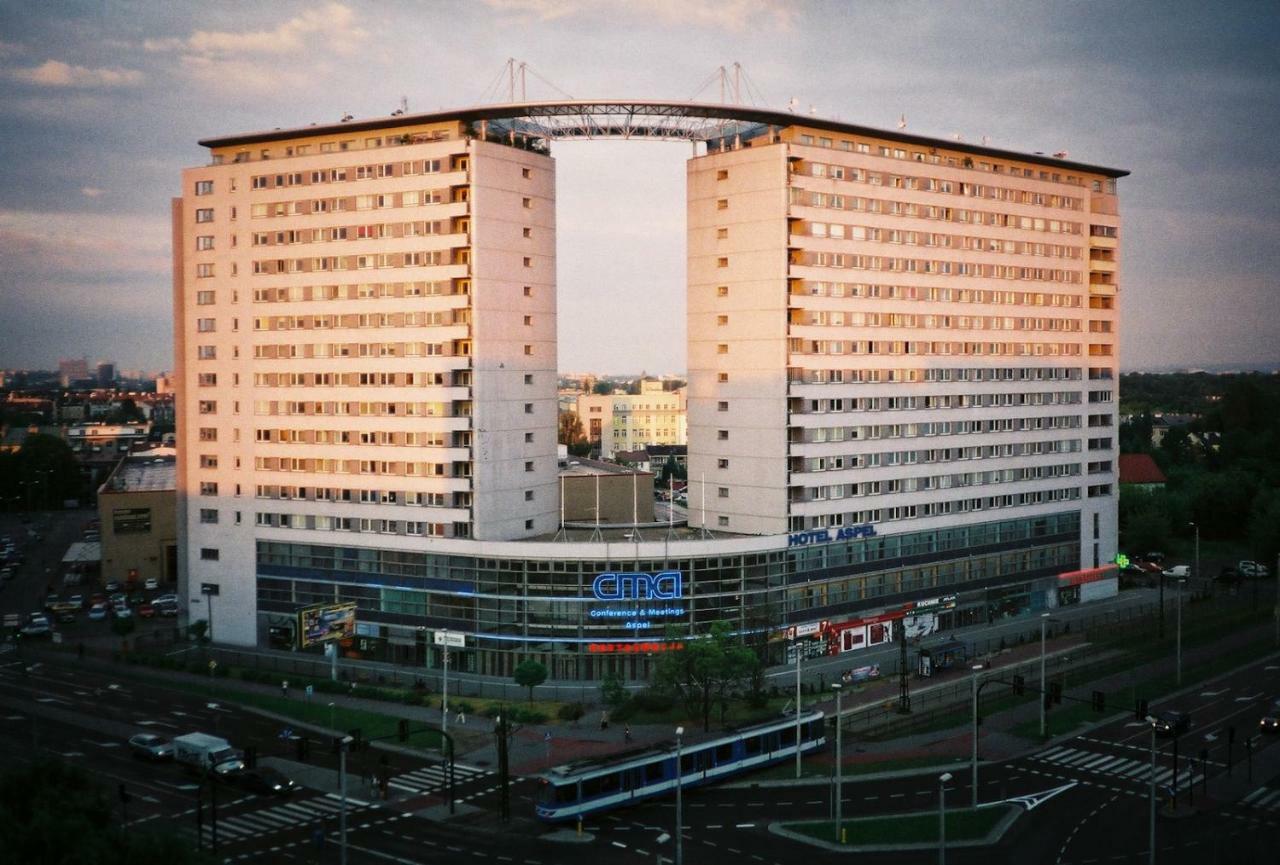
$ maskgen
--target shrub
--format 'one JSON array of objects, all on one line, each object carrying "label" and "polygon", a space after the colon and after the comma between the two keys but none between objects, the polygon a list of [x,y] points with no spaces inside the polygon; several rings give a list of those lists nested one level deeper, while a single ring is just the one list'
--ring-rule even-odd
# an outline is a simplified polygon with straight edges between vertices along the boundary
[{"label": "shrub", "polygon": [[513,722],[529,724],[540,724],[545,723],[548,719],[547,713],[540,710],[531,708],[524,706],[513,706],[510,711],[510,717]]},{"label": "shrub", "polygon": [[557,711],[557,717],[563,721],[576,722],[582,718],[585,713],[585,707],[580,703],[569,703],[560,706]]}]

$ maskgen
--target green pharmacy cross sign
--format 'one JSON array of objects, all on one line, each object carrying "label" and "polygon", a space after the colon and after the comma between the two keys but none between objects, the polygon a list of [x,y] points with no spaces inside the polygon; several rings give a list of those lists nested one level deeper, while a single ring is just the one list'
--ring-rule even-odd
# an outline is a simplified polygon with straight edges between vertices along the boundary
[{"label": "green pharmacy cross sign", "polygon": [[1116,565],[1123,569],[1129,566],[1130,560],[1128,556],[1122,553],[1118,553],[1115,557],[1114,561]]}]

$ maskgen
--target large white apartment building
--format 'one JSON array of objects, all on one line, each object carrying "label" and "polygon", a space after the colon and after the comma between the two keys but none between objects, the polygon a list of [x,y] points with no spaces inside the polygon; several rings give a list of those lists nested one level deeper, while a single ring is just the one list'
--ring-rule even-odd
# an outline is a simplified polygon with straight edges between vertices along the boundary
[{"label": "large white apartment building", "polygon": [[[441,661],[427,635],[435,628],[463,632],[468,644],[452,661],[465,671],[508,676],[517,658],[541,657],[557,677],[642,676],[673,624],[691,636],[727,619],[777,661],[779,628],[821,622],[821,652],[846,652],[894,638],[903,616],[934,616],[940,628],[1033,611],[1114,593],[1116,553],[1118,170],[756,109],[671,103],[563,102],[496,106],[208,139],[211,163],[187,170],[173,207],[179,522],[184,598],[194,619],[211,615],[217,641],[300,646],[300,609],[355,602],[361,655],[433,667]],[[659,539],[628,532],[589,541],[558,536],[554,138],[600,135],[692,138],[700,149],[688,162],[689,530]],[[599,431],[606,453],[682,434],[680,396],[642,392],[633,420],[619,428],[613,403]],[[619,574],[660,574],[678,594],[655,620],[626,621]]]}]

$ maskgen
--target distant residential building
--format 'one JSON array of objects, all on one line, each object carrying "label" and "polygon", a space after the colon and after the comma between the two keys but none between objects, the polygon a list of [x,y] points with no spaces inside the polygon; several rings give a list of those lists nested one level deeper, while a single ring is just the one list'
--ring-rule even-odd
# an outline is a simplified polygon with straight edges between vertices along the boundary
[{"label": "distant residential building", "polygon": [[117,369],[115,363],[105,362],[99,362],[96,368],[96,379],[98,387],[110,387],[114,385],[117,378]]},{"label": "distant residential building", "polygon": [[176,505],[176,452],[171,448],[159,448],[124,457],[98,490],[98,514],[100,522],[102,581],[139,582],[155,577],[162,584],[176,583],[178,572]]},{"label": "distant residential building", "polygon": [[152,424],[144,422],[129,424],[76,424],[65,429],[64,437],[79,461],[83,463],[114,463],[121,455],[129,453],[135,446],[147,442]]},{"label": "distant residential building", "polygon": [[1135,488],[1149,490],[1162,489],[1168,480],[1152,457],[1147,454],[1120,454],[1119,459],[1119,482],[1122,488]]},{"label": "distant residential building", "polygon": [[59,362],[59,378],[62,386],[67,387],[77,382],[82,382],[91,379],[87,358],[61,358]]},{"label": "distant residential building", "polygon": [[168,374],[162,373],[155,377],[155,392],[158,394],[169,394],[173,393],[173,380]]},{"label": "distant residential building", "polygon": [[580,395],[577,400],[577,412],[588,440],[603,458],[612,458],[617,452],[640,450],[651,444],[685,444],[687,440],[687,425],[685,390],[665,391],[660,380],[642,380],[639,394]]}]

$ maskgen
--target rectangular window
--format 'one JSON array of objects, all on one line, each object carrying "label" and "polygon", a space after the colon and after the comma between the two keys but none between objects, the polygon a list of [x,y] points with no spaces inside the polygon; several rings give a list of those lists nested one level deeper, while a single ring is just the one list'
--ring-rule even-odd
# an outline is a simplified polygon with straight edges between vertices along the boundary
[{"label": "rectangular window", "polygon": [[522,207],[526,209],[532,209],[532,199],[525,196],[522,200]]},{"label": "rectangular window", "polygon": [[717,315],[716,322],[717,326],[724,326],[728,325],[729,319],[727,315]]},{"label": "rectangular window", "polygon": [[533,374],[524,374],[524,383],[527,385],[531,385],[534,383],[533,378]]},{"label": "rectangular window", "polygon": [[729,175],[728,169],[718,169],[716,175],[716,180],[720,181],[728,179]]},{"label": "rectangular window", "polygon": [[197,320],[197,332],[204,333],[214,332],[216,329],[216,323],[214,318],[201,318]]},{"label": "rectangular window", "polygon": [[200,360],[212,360],[216,359],[216,346],[204,345],[202,346],[198,346],[197,353],[197,358]]},{"label": "rectangular window", "polygon": [[523,227],[523,238],[532,238],[532,229],[529,227]]},{"label": "rectangular window", "polygon": [[202,508],[200,511],[200,522],[203,524],[217,524],[219,521],[219,513],[217,509],[210,509]]},{"label": "rectangular window", "polygon": [[530,343],[523,346],[523,351],[524,355],[529,356],[533,356],[533,347]]},{"label": "rectangular window", "polygon": [[211,481],[204,481],[200,483],[200,496],[218,496],[218,483]]},{"label": "rectangular window", "polygon": [[217,377],[216,373],[199,373],[197,377],[197,384],[201,387],[209,387],[217,385]]},{"label": "rectangular window", "polygon": [[534,501],[534,492],[531,490],[526,490],[524,493],[524,501]]},{"label": "rectangular window", "polygon": [[534,443],[534,433],[530,432],[525,432],[524,437],[525,443]]},{"label": "rectangular window", "polygon": [[717,344],[717,354],[724,355],[729,352],[729,348],[728,344]]},{"label": "rectangular window", "polygon": [[214,263],[199,263],[196,267],[196,278],[210,278],[214,276]]},{"label": "rectangular window", "polygon": [[725,487],[717,487],[717,494],[719,498],[729,498],[729,488]]},{"label": "rectangular window", "polygon": [[215,414],[217,405],[216,401],[207,400],[198,402],[198,410],[200,414]]},{"label": "rectangular window", "polygon": [[522,172],[522,177],[527,179],[531,177],[531,169],[527,167],[523,167],[521,170]]},{"label": "rectangular window", "polygon": [[722,285],[717,287],[716,291],[718,297],[727,297],[729,294],[729,286]]},{"label": "rectangular window", "polygon": [[200,468],[205,469],[216,469],[218,465],[218,459],[216,455],[209,455],[205,454],[200,456]]},{"label": "rectangular window", "polygon": [[526,297],[532,297],[532,287],[527,285],[523,287],[523,295]]},{"label": "rectangular window", "polygon": [[729,436],[729,430],[721,429],[717,431],[717,439],[723,441],[728,440]]},{"label": "rectangular window", "polygon": [[729,468],[729,460],[725,458],[719,458],[717,461],[717,468],[721,469],[725,469]]},{"label": "rectangular window", "polygon": [[198,223],[211,223],[214,218],[214,212],[212,208],[196,209],[195,220]]},{"label": "rectangular window", "polygon": [[534,410],[532,403],[524,403],[524,414],[532,414]]},{"label": "rectangular window", "polygon": [[214,247],[214,240],[213,236],[196,236],[196,249],[202,251],[212,250]]},{"label": "rectangular window", "polygon": [[199,428],[198,440],[202,442],[212,442],[217,441],[217,428]]},{"label": "rectangular window", "polygon": [[720,199],[716,201],[716,206],[718,210],[723,210],[728,208],[729,204],[728,199]]},{"label": "rectangular window", "polygon": [[220,557],[219,550],[216,548],[201,548],[200,553],[202,560],[209,561],[218,561]]},{"label": "rectangular window", "polygon": [[722,412],[727,412],[729,408],[729,404],[728,401],[719,401],[717,404],[717,411]]},{"label": "rectangular window", "polygon": [[209,290],[197,291],[196,298],[197,305],[213,305],[216,301],[215,291]]},{"label": "rectangular window", "polygon": [[534,461],[526,461],[524,465],[525,465],[525,472],[534,472]]},{"label": "rectangular window", "polygon": [[213,193],[213,180],[203,180],[195,182],[195,195],[208,195]]},{"label": "rectangular window", "polygon": [[729,517],[727,516],[721,515],[717,517],[718,526],[723,527],[729,527]]},{"label": "rectangular window", "polygon": [[728,257],[717,257],[717,268],[727,268],[729,265],[729,261]]}]

